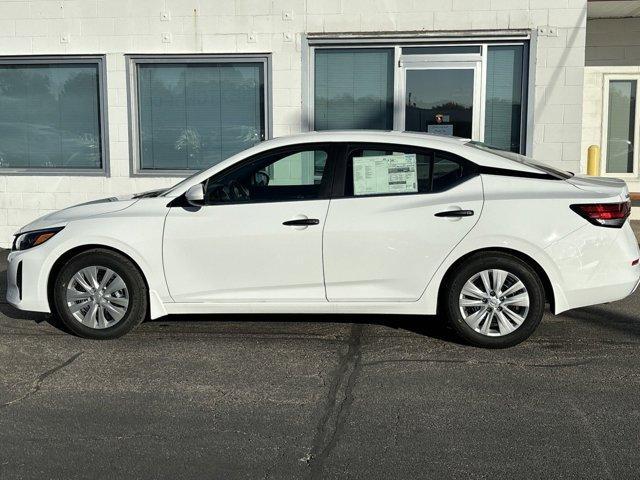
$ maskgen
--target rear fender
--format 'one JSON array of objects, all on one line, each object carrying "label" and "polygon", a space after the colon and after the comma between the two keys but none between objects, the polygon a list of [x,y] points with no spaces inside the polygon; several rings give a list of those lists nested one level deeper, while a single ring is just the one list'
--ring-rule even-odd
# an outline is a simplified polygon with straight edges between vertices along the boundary
[{"label": "rear fender", "polygon": [[525,240],[516,237],[494,236],[485,236],[464,240],[451,252],[440,266],[428,284],[419,301],[423,303],[425,314],[437,314],[437,303],[441,285],[444,278],[456,261],[468,255],[478,252],[489,250],[513,251],[527,256],[537,263],[547,276],[554,295],[554,313],[563,311],[567,309],[567,302],[562,285],[562,275],[551,258],[544,250]]}]

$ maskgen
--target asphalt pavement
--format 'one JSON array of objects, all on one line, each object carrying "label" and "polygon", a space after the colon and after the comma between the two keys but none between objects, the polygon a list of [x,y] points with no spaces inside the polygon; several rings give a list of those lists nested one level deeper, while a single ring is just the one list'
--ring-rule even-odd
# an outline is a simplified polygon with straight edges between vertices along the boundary
[{"label": "asphalt pavement", "polygon": [[22,313],[0,303],[0,479],[145,478],[264,479],[569,478],[638,478],[640,470],[640,292],[622,302],[570,311],[559,316],[546,315],[538,331],[525,343],[507,350],[483,350],[459,344],[437,317],[378,316],[249,315],[174,316],[145,323],[121,339],[104,342],[82,340],[60,331],[49,316]]}]

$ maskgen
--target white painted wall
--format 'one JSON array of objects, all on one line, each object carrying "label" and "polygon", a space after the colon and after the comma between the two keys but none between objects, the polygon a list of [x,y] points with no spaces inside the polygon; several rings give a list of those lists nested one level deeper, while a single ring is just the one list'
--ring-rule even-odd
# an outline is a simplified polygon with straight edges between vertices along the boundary
[{"label": "white painted wall", "polygon": [[178,179],[130,178],[125,64],[124,53],[203,53],[273,52],[273,130],[275,136],[299,132],[301,123],[301,33],[311,32],[518,29],[557,26],[557,36],[540,36],[532,42],[533,69],[531,76],[532,153],[536,157],[570,170],[578,170],[581,157],[581,129],[586,10],[585,0],[0,0],[0,55],[59,54],[107,54],[107,68],[110,177],[29,176],[0,175],[0,245],[6,246],[12,234],[18,227],[43,214],[76,203],[106,196],[144,190],[171,184]]}]

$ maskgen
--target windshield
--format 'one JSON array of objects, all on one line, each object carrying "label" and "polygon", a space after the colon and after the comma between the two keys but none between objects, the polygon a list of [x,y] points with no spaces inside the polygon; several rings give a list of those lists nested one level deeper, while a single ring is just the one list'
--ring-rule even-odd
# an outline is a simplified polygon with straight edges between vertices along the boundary
[{"label": "windshield", "polygon": [[498,149],[477,141],[469,141],[465,145],[488,152],[519,163],[535,168],[560,179],[568,179],[573,177],[573,173],[558,169],[527,156],[508,151],[500,150]]}]

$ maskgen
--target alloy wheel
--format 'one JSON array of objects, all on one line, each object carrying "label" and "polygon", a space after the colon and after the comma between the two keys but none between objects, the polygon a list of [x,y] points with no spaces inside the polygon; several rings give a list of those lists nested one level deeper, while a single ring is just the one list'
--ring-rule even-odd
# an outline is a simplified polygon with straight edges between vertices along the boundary
[{"label": "alloy wheel", "polygon": [[127,286],[123,279],[115,271],[103,266],[88,266],[75,273],[69,281],[66,292],[66,301],[67,307],[74,318],[87,327],[94,329],[102,329],[111,327],[124,318],[129,306],[129,294]]},{"label": "alloy wheel", "polygon": [[459,308],[463,319],[470,328],[483,335],[495,337],[507,335],[513,332],[523,324],[529,311],[529,294],[523,282],[514,274],[500,269],[491,269],[482,271],[474,275],[464,284],[459,297]]}]

